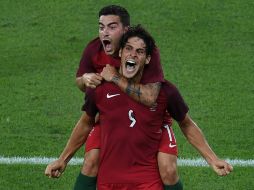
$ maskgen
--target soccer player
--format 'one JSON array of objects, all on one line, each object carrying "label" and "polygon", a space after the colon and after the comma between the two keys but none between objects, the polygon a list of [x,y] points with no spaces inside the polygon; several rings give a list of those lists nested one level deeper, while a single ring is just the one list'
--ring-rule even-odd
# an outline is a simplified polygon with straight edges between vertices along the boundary
[{"label": "soccer player", "polygon": [[[93,120],[97,113],[99,113],[101,136],[100,159],[97,186],[98,190],[109,189],[119,189],[117,190],[127,189],[162,190],[163,186],[160,177],[157,161],[157,154],[161,136],[161,127],[163,123],[163,118],[166,109],[165,98],[160,96],[156,101],[157,106],[150,108],[133,100],[117,86],[114,83],[104,82],[94,90],[87,90],[86,95],[86,101],[83,109],[87,114]],[[151,54],[154,46],[154,42],[150,35],[144,30],[138,26],[129,29],[124,36],[121,51],[121,62],[120,73],[130,82],[138,83],[141,79],[145,65],[150,62]],[[120,77],[118,75],[113,77],[115,82],[120,82]],[[100,74],[104,77],[105,71]]]},{"label": "soccer player", "polygon": [[[119,47],[119,41],[122,36],[128,29],[130,20],[128,12],[124,8],[114,5],[105,7],[99,12],[99,33],[100,39],[97,38],[88,45],[83,55],[79,69],[77,73],[77,84],[83,91],[85,86],[94,88],[101,83],[102,77],[98,74],[107,63],[119,67],[120,65],[120,60],[118,55]],[[123,80],[117,85],[122,85],[124,90],[129,93],[130,96],[136,100],[147,105],[153,105],[158,95],[160,84],[164,79],[160,63],[160,59],[158,49],[155,49],[152,53],[150,64],[146,66],[141,82],[144,85],[131,83]],[[172,129],[171,127],[166,128],[162,127],[162,136],[158,156],[158,160],[160,167],[160,172],[162,180],[164,184],[172,186],[167,188],[173,188],[177,187],[182,190],[182,185],[177,173],[177,149],[175,140]],[[89,137],[96,140],[88,140],[93,143],[86,143],[86,152],[84,165],[75,185],[75,189],[80,189],[87,184],[95,184],[97,172],[99,155],[99,146],[96,137],[98,137],[98,127],[95,127]],[[62,154],[58,160],[48,165],[45,172],[52,177],[60,176],[64,170],[66,163],[70,160]],[[86,121],[83,114],[73,130],[73,134],[78,131],[84,132],[85,127],[82,127]],[[76,140],[80,146],[84,143],[88,135],[89,134],[85,134],[81,141]],[[170,126],[171,124],[171,120],[167,118],[165,125]],[[75,143],[71,141],[67,143],[69,144]],[[63,159],[65,163],[63,165]]]},{"label": "soccer player", "polygon": [[[127,10],[121,7],[112,5],[102,8],[99,14],[99,34],[100,38],[97,38],[88,45],[81,60],[79,68],[77,72],[77,83],[80,89],[84,91],[86,87],[94,88],[100,84],[102,80],[100,73],[105,65],[108,64],[112,65],[118,68],[120,65],[120,59],[118,54],[119,48],[119,41],[123,34],[128,30],[130,19]],[[152,55],[150,64],[146,67],[140,84],[128,83],[128,81],[122,78],[121,83],[118,83],[119,87],[137,101],[149,106],[153,105],[158,95],[160,88],[160,83],[164,80],[160,63],[160,59],[158,49],[155,49]],[[177,173],[177,148],[173,131],[171,127],[166,128],[162,127],[163,135],[158,155],[161,177],[164,183],[164,184],[174,186],[182,190],[182,185]],[[89,143],[86,143],[86,152],[84,164],[80,175],[76,182],[80,184],[90,178],[84,176],[88,176],[92,177],[97,175],[99,152],[99,141],[95,139],[99,136],[99,128],[94,128],[88,139]],[[170,126],[171,124],[171,119],[166,119],[165,125]],[[168,144],[172,145],[169,148]]]}]

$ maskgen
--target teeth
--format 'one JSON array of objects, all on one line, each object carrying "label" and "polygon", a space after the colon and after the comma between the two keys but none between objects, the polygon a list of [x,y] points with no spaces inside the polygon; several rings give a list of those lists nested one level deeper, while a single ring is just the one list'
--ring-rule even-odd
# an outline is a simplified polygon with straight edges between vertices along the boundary
[{"label": "teeth", "polygon": [[129,72],[133,72],[134,71],[136,66],[136,62],[134,60],[130,59],[131,60],[126,60],[126,64],[125,67],[126,65],[126,70]]},{"label": "teeth", "polygon": [[134,64],[135,64],[135,61],[131,60],[127,60],[127,63]]}]

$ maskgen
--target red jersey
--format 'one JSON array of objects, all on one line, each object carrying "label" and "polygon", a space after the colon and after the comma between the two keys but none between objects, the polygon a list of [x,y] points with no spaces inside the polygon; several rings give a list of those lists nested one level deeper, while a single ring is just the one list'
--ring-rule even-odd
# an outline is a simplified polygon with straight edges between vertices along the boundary
[{"label": "red jersey", "polygon": [[[101,42],[99,38],[96,38],[88,44],[84,51],[82,58],[81,58],[79,67],[77,71],[76,76],[79,77],[83,75],[85,73],[100,73],[105,65],[109,64],[118,68],[120,67],[120,58],[107,55],[106,55]],[[150,83],[158,82],[162,82],[164,81],[164,77],[162,69],[160,62],[160,57],[159,52],[157,48],[156,47],[152,54],[151,59],[149,64],[145,66],[144,72],[142,78],[141,83],[145,84]]]},{"label": "red jersey", "polygon": [[184,100],[179,91],[175,85],[168,81],[165,81],[162,85],[161,90],[166,94],[167,100],[167,111],[172,118],[177,121],[180,122],[185,118],[186,114],[189,110],[189,109],[187,105]]},{"label": "red jersey", "polygon": [[[101,136],[101,141],[100,164],[98,176],[98,183],[126,183],[137,184],[160,180],[160,176],[158,170],[156,155],[157,155],[161,134],[161,127],[163,123],[163,118],[166,109],[170,108],[169,104],[173,104],[171,100],[178,102],[179,96],[175,99],[174,97],[168,97],[169,93],[174,96],[178,93],[171,93],[171,89],[178,92],[176,88],[167,84],[163,85],[157,100],[157,107],[152,109],[134,101],[124,93],[115,85],[111,83],[104,83],[96,88],[96,90],[88,91],[86,97],[86,102],[83,108],[90,116],[94,116],[98,111],[100,114]],[[177,118],[183,118],[187,112],[186,105],[183,104],[179,110],[183,110],[173,115]]]}]

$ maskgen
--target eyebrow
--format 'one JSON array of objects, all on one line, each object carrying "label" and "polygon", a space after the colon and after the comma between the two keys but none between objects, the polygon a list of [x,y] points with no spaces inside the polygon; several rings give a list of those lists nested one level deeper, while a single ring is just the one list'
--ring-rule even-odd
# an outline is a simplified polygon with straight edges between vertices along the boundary
[{"label": "eyebrow", "polygon": [[[137,49],[138,50],[146,50],[146,46],[142,47]],[[127,45],[133,47],[128,40],[125,45],[126,46]]]},{"label": "eyebrow", "polygon": [[[112,22],[108,24],[107,25],[119,24],[116,22]],[[103,25],[104,27],[104,24],[100,22],[99,21],[99,25]]]}]

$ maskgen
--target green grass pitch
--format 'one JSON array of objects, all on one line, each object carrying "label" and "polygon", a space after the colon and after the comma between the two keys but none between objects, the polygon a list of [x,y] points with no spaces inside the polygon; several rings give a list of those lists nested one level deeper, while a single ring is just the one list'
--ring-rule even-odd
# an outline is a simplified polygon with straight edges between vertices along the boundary
[{"label": "green grass pitch", "polygon": [[[54,1],[46,0],[33,1],[25,0],[0,0],[0,156],[11,157],[15,156],[28,157],[40,156],[55,157],[59,155],[65,144],[75,123],[81,115],[80,109],[83,101],[83,95],[75,85],[75,74],[84,46],[98,34],[98,12],[101,7],[111,4],[120,4],[130,11],[132,24],[141,23],[153,35],[160,50],[165,77],[177,85],[190,108],[190,114],[202,130],[211,146],[220,157],[234,159],[254,159],[254,129],[253,124],[254,84],[254,3],[250,0],[209,0],[205,1],[199,0],[190,1],[186,0],[163,0],[159,1],[149,0],[132,1],[128,0],[101,0],[97,1],[87,0],[58,0]],[[71,189],[81,166],[69,166],[61,179],[55,180],[49,179],[43,176],[45,165],[12,165],[0,164],[0,190],[26,189]],[[233,173],[224,178],[218,177],[208,167],[189,167],[183,166],[178,168],[186,190],[221,190],[254,189],[253,172],[253,167],[236,167]],[[178,127],[173,125],[179,148],[180,158],[195,158],[200,156],[185,140]],[[77,153],[77,157],[83,157],[83,149]]]}]

